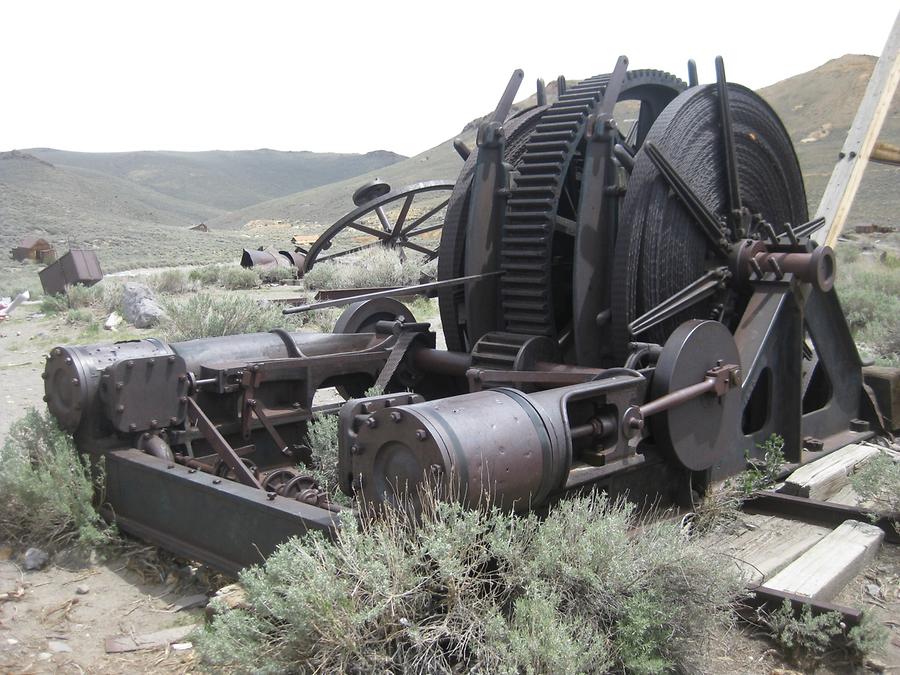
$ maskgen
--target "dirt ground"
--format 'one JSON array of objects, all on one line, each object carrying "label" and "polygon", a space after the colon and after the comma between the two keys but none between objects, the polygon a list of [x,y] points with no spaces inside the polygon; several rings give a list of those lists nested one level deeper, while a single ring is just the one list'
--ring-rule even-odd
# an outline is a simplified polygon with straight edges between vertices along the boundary
[{"label": "dirt ground", "polygon": [[[140,556],[154,558],[149,548],[133,544],[125,550],[140,550],[140,554],[119,555],[106,561],[90,561],[64,554],[55,556],[43,571],[25,572],[20,563],[21,550],[11,551],[0,542],[0,599],[5,592],[14,598],[0,601],[0,673],[100,673],[139,672],[154,673],[186,672],[200,669],[189,636],[178,644],[179,649],[163,648],[116,654],[106,653],[105,642],[110,637],[140,635],[174,627],[203,623],[203,609],[176,611],[172,603],[188,595],[214,592],[216,588],[183,572],[188,563],[170,561],[147,574],[147,565],[139,565]],[[0,445],[4,440],[10,425],[28,406],[43,406],[42,358],[54,345],[78,342],[72,328],[60,318],[31,316],[39,311],[39,304],[23,306],[9,319],[0,323],[0,375],[5,383],[0,400]],[[891,631],[887,653],[876,660],[891,672],[900,672],[900,554],[895,546],[885,547],[871,566],[842,593],[837,602],[873,612]],[[766,638],[744,623],[710,638],[709,673],[785,674],[798,667],[786,663]],[[831,673],[859,672],[861,667],[844,662],[839,654],[830,655],[816,672]],[[117,335],[103,331],[92,341],[114,341]],[[274,296],[290,297],[295,291],[287,287]],[[439,321],[433,317],[434,326],[442,340]]]}]

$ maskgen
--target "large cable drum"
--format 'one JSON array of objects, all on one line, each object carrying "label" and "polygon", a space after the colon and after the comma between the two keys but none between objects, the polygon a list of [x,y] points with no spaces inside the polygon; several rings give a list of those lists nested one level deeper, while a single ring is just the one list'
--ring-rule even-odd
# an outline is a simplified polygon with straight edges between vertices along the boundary
[{"label": "large cable drum", "polygon": [[[633,338],[628,325],[711,270],[731,265],[726,249],[740,239],[765,237],[769,226],[777,233],[784,232],[786,222],[797,225],[807,221],[807,203],[800,167],[787,131],[773,109],[759,96],[743,86],[728,83],[727,90],[730,107],[733,155],[744,221],[740,227],[730,226],[728,169],[719,92],[716,85],[694,87],[679,95],[656,120],[637,155],[620,215],[614,265],[612,318],[616,353],[623,358]],[[639,335],[641,341],[662,344],[680,323],[690,319],[718,319],[732,330],[746,305],[750,290],[723,283],[717,292]],[[696,219],[675,194],[648,150],[649,145],[659,150],[704,205],[718,219],[726,243],[717,248],[704,233]]]}]

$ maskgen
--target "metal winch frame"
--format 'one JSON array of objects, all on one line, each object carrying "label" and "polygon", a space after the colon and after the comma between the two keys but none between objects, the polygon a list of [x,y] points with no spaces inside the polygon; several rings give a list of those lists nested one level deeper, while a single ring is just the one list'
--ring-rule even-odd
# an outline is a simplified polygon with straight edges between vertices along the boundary
[{"label": "metal winch frame", "polygon": [[[434,480],[471,507],[490,501],[509,510],[543,509],[570,493],[598,488],[652,504],[687,503],[714,481],[733,475],[761,456],[760,445],[775,432],[783,437],[786,460],[795,466],[887,429],[862,380],[861,363],[838,301],[834,253],[812,239],[822,219],[808,221],[797,159],[777,117],[753,92],[727,82],[719,60],[716,84],[700,86],[692,66],[689,86],[660,71],[629,71],[623,56],[612,72],[572,86],[561,77],[554,102],[540,81],[536,106],[509,115],[522,74],[515,72],[494,113],[479,125],[477,149],[459,148],[466,161],[446,210],[437,287],[449,350],[436,350],[436,335],[403,305],[378,293],[350,304],[332,334],[289,333],[284,330],[166,344],[154,339],[52,350],[45,371],[48,407],[83,451],[106,465],[106,510],[124,530],[230,572],[260,561],[281,541],[310,530],[334,532],[347,514],[309,471],[306,425],[317,414],[339,415],[338,487],[367,507],[415,494],[416,485]],[[630,133],[619,130],[615,104],[626,98],[641,105]],[[708,127],[709,146],[688,154],[678,134]],[[316,392],[335,386],[347,403],[316,405]],[[663,268],[675,259],[670,285],[657,288],[654,267]],[[783,177],[772,183],[762,166]],[[373,384],[385,393],[365,396]]]}]

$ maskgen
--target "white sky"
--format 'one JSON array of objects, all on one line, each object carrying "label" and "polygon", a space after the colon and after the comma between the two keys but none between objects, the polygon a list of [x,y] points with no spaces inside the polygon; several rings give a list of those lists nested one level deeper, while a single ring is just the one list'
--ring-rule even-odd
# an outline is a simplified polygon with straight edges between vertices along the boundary
[{"label": "white sky", "polygon": [[900,6],[900,0],[870,0],[801,2],[764,0],[571,2],[567,0],[414,2],[325,0],[303,1],[79,1],[0,0],[0,150],[42,146],[84,151],[249,149],[265,147],[287,150],[355,152],[388,149],[412,156],[457,133],[467,121],[493,108],[514,67],[526,70],[520,96],[532,92],[535,78],[580,78],[611,70],[619,53],[627,54],[632,68],[650,67],[671,70],[686,79],[686,59],[696,58],[702,82],[713,79],[713,56],[724,55],[728,79],[756,88],[813,68],[845,53],[879,54]]}]

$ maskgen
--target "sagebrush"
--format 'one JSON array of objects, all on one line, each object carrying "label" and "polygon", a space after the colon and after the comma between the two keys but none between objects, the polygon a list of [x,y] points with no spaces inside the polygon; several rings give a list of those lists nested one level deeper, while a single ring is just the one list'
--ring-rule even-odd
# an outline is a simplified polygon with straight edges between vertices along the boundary
[{"label": "sagebrush", "polygon": [[161,327],[170,341],[178,341],[255,332],[263,332],[283,326],[285,322],[280,310],[273,305],[260,302],[253,298],[239,295],[217,295],[210,293],[202,292],[183,297],[172,297],[164,305],[168,317]]},{"label": "sagebrush", "polygon": [[0,456],[0,538],[26,545],[62,547],[73,543],[89,547],[105,543],[111,538],[111,530],[106,527],[93,505],[95,490],[102,494],[103,476],[98,470],[93,472],[88,460],[78,453],[70,436],[61,430],[49,413],[40,413],[32,409],[11,426]]},{"label": "sagebrush", "polygon": [[695,671],[703,661],[709,631],[730,617],[728,604],[741,585],[728,566],[671,522],[645,523],[631,505],[594,495],[560,503],[542,520],[533,514],[514,516],[488,506],[476,511],[424,494],[418,519],[410,509],[388,507],[386,514],[343,526],[334,544],[318,534],[293,539],[280,546],[264,565],[244,571],[241,576],[250,608],[220,613],[201,635],[198,646],[205,661],[215,668],[250,672],[540,672],[571,673]]},{"label": "sagebrush", "polygon": [[421,256],[408,256],[404,259],[398,250],[381,246],[377,246],[367,250],[331,261],[318,262],[304,277],[306,287],[311,289],[390,287],[411,285],[418,283],[423,274],[424,260]]}]

